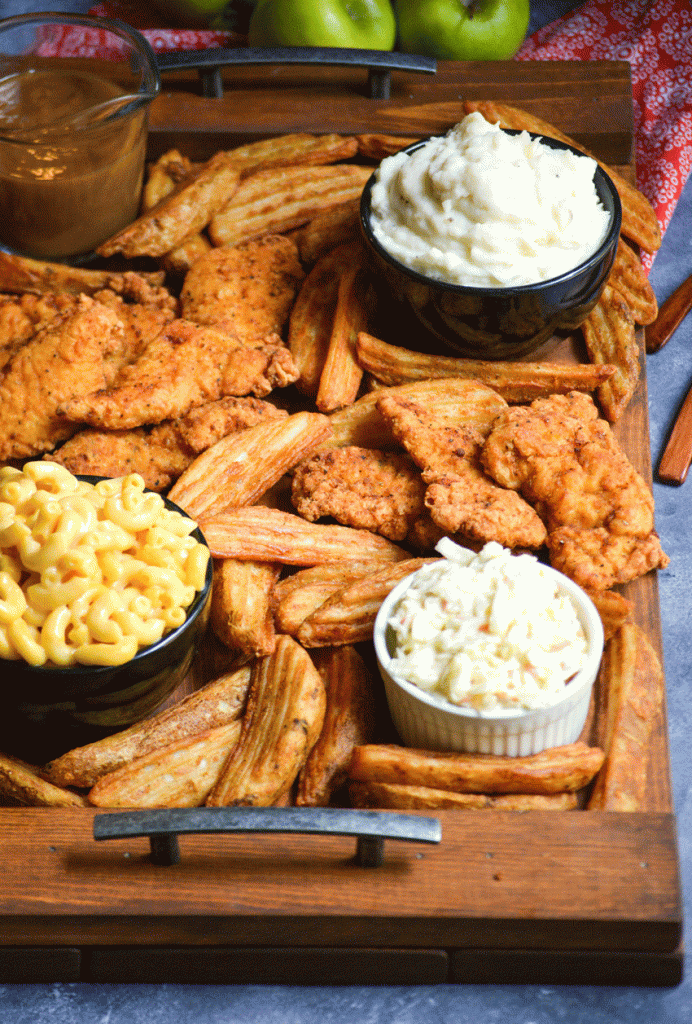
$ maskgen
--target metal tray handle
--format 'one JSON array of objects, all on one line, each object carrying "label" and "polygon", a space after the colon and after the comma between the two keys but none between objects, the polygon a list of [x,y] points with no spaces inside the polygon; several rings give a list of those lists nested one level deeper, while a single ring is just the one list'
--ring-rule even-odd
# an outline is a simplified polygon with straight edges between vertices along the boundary
[{"label": "metal tray handle", "polygon": [[146,810],[99,814],[93,820],[94,840],[149,836],[152,862],[162,865],[176,864],[181,860],[177,835],[199,833],[297,833],[309,835],[351,835],[357,838],[356,861],[363,867],[378,867],[384,862],[384,839],[435,844],[441,842],[441,827],[439,819],[386,812],[331,808],[208,808]]},{"label": "metal tray handle", "polygon": [[229,48],[214,47],[203,50],[180,50],[155,55],[160,73],[193,69],[198,69],[202,83],[202,92],[205,97],[219,98],[223,95],[222,66],[262,64],[291,64],[365,67],[368,71],[369,96],[374,99],[389,99],[392,70],[436,74],[436,60],[427,56],[387,51],[330,47],[240,47]]}]

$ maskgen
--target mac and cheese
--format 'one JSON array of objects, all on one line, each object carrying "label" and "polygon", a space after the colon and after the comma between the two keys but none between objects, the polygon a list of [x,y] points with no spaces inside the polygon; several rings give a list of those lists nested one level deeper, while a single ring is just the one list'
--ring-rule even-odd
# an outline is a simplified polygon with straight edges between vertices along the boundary
[{"label": "mac and cheese", "polygon": [[143,478],[137,474],[91,483],[79,480],[61,465],[45,461],[29,462],[21,470],[7,466],[0,469],[0,658],[23,660],[34,666],[119,665],[131,659],[142,646],[150,645],[185,621],[188,608],[205,583],[210,551],[191,535],[197,525],[184,515],[167,508],[161,495],[145,491]]}]

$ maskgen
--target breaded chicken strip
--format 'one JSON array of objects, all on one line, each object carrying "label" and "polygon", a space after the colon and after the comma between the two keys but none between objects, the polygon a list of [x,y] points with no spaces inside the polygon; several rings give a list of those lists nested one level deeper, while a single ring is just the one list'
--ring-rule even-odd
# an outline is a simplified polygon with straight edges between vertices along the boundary
[{"label": "breaded chicken strip", "polygon": [[198,324],[213,327],[235,336],[243,343],[253,344],[275,334],[280,334],[290,312],[300,283],[304,277],[296,245],[284,235],[265,235],[231,247],[216,247],[195,262],[185,278],[181,294],[182,316]]},{"label": "breaded chicken strip", "polygon": [[480,465],[479,456],[483,441],[483,434],[474,427],[452,426],[428,413],[423,407],[408,399],[384,392],[377,402],[377,408],[387,421],[395,437],[406,449],[420,468],[426,486],[425,503],[433,522],[446,533],[477,542],[497,541],[507,547],[538,548],[545,542],[546,529],[536,512],[514,492],[498,486],[489,479]]},{"label": "breaded chicken strip", "polygon": [[62,315],[75,312],[78,306],[78,297],[65,293],[43,295],[27,294],[22,295],[4,294],[0,295],[0,371],[4,370],[14,354],[37,332]]},{"label": "breaded chicken strip", "polygon": [[103,430],[88,428],[76,434],[57,450],[43,457],[65,466],[71,473],[113,477],[134,473],[140,473],[149,489],[159,492],[168,490],[200,453],[225,436],[269,419],[286,418],[287,412],[259,399],[248,398],[227,398],[198,407],[179,420],[167,421],[150,428],[140,427],[127,430]]},{"label": "breaded chicken strip", "polygon": [[76,432],[77,426],[60,411],[65,403],[103,387],[106,383],[105,361],[110,354],[118,350],[122,343],[123,327],[113,311],[83,295],[79,302],[76,312],[59,317],[37,333],[19,349],[10,361],[0,385],[0,459],[20,459],[48,451]]},{"label": "breaded chicken strip", "polygon": [[230,396],[194,408],[184,417],[176,422],[176,426],[184,440],[194,452],[200,453],[213,445],[224,436],[256,425],[270,419],[286,419],[288,412],[275,406],[271,403],[251,396],[241,397]]},{"label": "breaded chicken strip", "polygon": [[[132,275],[131,282],[140,284],[133,290],[145,302],[128,301],[120,294],[108,288],[95,291],[93,299],[116,313],[124,328],[120,344],[107,354],[107,374],[114,378],[118,369],[135,358],[147,342],[155,337],[175,316],[175,299],[163,289],[153,288],[144,280]],[[14,353],[38,331],[47,327],[59,318],[76,312],[79,308],[80,299],[78,295],[66,292],[27,293],[22,295],[0,295],[0,370],[5,367]]]},{"label": "breaded chicken strip", "polygon": [[228,395],[266,395],[275,387],[283,387],[297,379],[297,372],[289,352],[276,335],[274,341],[255,348],[242,345],[233,337],[210,328],[200,327],[186,320],[177,319],[171,322],[144,350],[135,362],[124,367],[112,386],[91,392],[85,396],[65,403],[61,410],[68,419],[107,429],[127,429],[181,417],[195,407]]},{"label": "breaded chicken strip", "polygon": [[108,358],[107,372],[109,385],[114,381],[122,368],[136,359],[148,344],[154,340],[175,317],[175,309],[165,302],[157,303],[129,302],[108,288],[95,293],[94,298],[114,311],[123,326],[122,344],[118,350],[113,352]]},{"label": "breaded chicken strip", "polygon": [[343,525],[372,530],[393,541],[403,541],[415,521],[425,513],[424,499],[425,489],[420,473],[406,456],[396,453],[388,453],[351,446],[319,452],[295,466],[292,485],[292,501],[300,515],[312,522],[328,515]]},{"label": "breaded chicken strip", "polygon": [[195,453],[185,442],[174,424],[164,423],[147,430],[143,428],[121,431],[83,430],[73,436],[58,450],[43,457],[62,465],[75,475],[83,474],[110,477],[118,477],[133,473],[141,474],[148,489],[159,492],[167,490],[195,458]]},{"label": "breaded chicken strip", "polygon": [[636,577],[651,569],[669,564],[654,530],[654,501],[649,488],[621,450],[607,422],[601,418],[591,397],[579,392],[535,400],[529,407],[512,407],[499,415],[486,441],[481,456],[484,467],[499,484],[517,490],[533,504],[547,525],[551,563],[584,587],[601,591]]}]

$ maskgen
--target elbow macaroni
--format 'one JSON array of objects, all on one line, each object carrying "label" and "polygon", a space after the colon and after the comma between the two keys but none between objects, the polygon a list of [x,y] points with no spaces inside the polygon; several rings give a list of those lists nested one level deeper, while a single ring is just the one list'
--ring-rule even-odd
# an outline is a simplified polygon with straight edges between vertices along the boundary
[{"label": "elbow macaroni", "polygon": [[131,659],[141,647],[149,645],[183,623],[197,592],[204,588],[210,551],[191,536],[196,524],[184,515],[167,508],[161,495],[145,491],[143,478],[136,474],[92,484],[79,480],[59,464],[42,461],[27,463],[22,470],[11,467],[0,468],[0,657],[26,661],[33,666],[120,665]]}]

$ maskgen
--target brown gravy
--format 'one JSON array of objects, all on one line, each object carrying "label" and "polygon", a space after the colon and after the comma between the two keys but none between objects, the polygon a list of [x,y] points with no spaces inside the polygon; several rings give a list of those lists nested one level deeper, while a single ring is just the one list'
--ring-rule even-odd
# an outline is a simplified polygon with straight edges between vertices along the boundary
[{"label": "brown gravy", "polygon": [[0,239],[3,244],[24,254],[43,259],[69,258],[88,252],[137,217],[143,178],[146,141],[146,108],[141,108],[86,127],[70,128],[70,117],[125,92],[119,85],[88,73],[49,69],[17,73],[0,80]]}]

